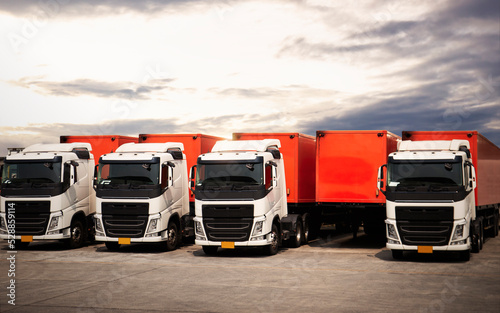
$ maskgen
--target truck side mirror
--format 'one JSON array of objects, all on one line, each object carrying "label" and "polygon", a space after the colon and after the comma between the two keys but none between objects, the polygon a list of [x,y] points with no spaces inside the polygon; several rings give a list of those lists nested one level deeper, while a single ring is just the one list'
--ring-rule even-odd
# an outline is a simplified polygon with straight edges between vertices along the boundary
[{"label": "truck side mirror", "polygon": [[473,190],[476,189],[477,184],[476,177],[476,173],[474,165],[473,166],[471,162],[470,167],[471,171],[471,175],[469,179],[469,185]]},{"label": "truck side mirror", "polygon": [[[378,170],[377,181],[377,190],[381,192],[385,195],[385,191],[386,192],[383,188],[384,188],[384,167],[387,167],[387,164],[383,164],[385,165],[380,166]],[[377,195],[378,197],[378,192]]]},{"label": "truck side mirror", "polygon": [[95,165],[94,171],[93,184],[93,189],[95,190],[97,189],[98,177],[97,178],[98,174],[98,170],[99,164]]},{"label": "truck side mirror", "polygon": [[197,165],[193,165],[190,170],[189,180],[190,182],[190,189],[194,194],[195,182],[195,178]]}]

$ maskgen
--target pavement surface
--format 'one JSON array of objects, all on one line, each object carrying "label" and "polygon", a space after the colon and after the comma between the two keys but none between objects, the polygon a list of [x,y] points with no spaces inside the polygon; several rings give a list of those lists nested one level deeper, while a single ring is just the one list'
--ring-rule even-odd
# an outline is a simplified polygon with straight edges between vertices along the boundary
[{"label": "pavement surface", "polygon": [[456,254],[426,254],[408,253],[403,260],[394,260],[383,242],[373,241],[361,231],[356,240],[350,235],[322,230],[321,237],[296,249],[282,248],[276,256],[265,256],[260,249],[236,250],[220,250],[216,256],[206,256],[200,247],[193,244],[186,244],[174,251],[167,252],[157,245],[133,245],[122,247],[118,252],[109,252],[102,243],[90,244],[80,249],[68,250],[59,242],[34,242],[27,249],[14,252],[8,248],[6,240],[0,243],[0,282],[3,292],[0,296],[0,312],[252,312],[500,312],[500,237],[488,238],[480,254],[472,254],[470,262],[462,262]]}]

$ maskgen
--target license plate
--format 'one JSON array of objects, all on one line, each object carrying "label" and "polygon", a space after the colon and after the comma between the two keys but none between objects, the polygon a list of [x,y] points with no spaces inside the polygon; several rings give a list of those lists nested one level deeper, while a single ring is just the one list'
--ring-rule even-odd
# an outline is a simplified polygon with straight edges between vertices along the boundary
[{"label": "license plate", "polygon": [[131,239],[129,238],[119,238],[118,241],[119,244],[123,244],[128,245],[131,243]]},{"label": "license plate", "polygon": [[234,242],[221,242],[221,247],[227,249],[234,249],[235,247],[235,246]]},{"label": "license plate", "polygon": [[431,253],[429,254],[433,253],[433,247],[431,246],[418,246],[418,253]]},{"label": "license plate", "polygon": [[21,242],[32,242],[33,240],[33,236],[21,236]]}]

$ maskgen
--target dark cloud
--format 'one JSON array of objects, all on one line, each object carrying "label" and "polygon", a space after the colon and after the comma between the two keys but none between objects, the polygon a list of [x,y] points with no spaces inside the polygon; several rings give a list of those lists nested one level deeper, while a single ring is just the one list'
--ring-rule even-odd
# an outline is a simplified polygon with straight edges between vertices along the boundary
[{"label": "dark cloud", "polygon": [[142,0],[138,1],[134,0],[28,0],[24,1],[10,0],[2,0],[0,3],[0,11],[8,12],[15,15],[42,15],[50,17],[58,16],[60,12],[66,15],[100,15],[104,14],[108,15],[119,14],[130,12],[135,12],[147,14],[157,14],[170,10],[177,11],[192,4],[201,5],[211,5],[222,8],[232,2],[231,0],[213,0],[209,1],[197,0]]},{"label": "dark cloud", "polygon": [[35,78],[25,77],[11,83],[21,87],[34,89],[38,93],[55,96],[70,96],[74,97],[81,96],[109,97],[136,100],[142,100],[150,98],[152,93],[159,90],[167,90],[171,88],[166,85],[174,79],[159,79],[147,81],[147,84],[140,84],[129,82],[106,82],[87,79],[77,79],[72,81],[62,82],[47,81]]}]

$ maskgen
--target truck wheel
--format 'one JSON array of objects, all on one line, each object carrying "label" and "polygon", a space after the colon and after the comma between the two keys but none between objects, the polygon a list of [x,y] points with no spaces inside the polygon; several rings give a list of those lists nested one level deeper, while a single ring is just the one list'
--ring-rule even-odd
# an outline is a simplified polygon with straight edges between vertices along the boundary
[{"label": "truck wheel", "polygon": [[297,219],[296,224],[295,235],[291,237],[290,238],[288,241],[288,245],[293,248],[299,248],[302,241],[302,228],[301,221]]},{"label": "truck wheel", "polygon": [[398,260],[403,259],[403,250],[391,250],[393,259]]},{"label": "truck wheel", "polygon": [[67,244],[68,248],[73,249],[81,247],[85,241],[86,237],[86,232],[82,222],[78,219],[73,219],[70,229],[70,237],[71,238],[67,239]]},{"label": "truck wheel", "polygon": [[117,242],[105,242],[105,244],[106,248],[110,251],[118,251],[120,246],[121,245]]},{"label": "truck wheel", "polygon": [[309,239],[309,221],[306,219],[303,225],[303,226],[302,242],[300,243],[304,244],[307,244]]},{"label": "truck wheel", "polygon": [[17,249],[21,249],[19,250],[27,248],[29,246],[30,242],[23,242],[20,240],[15,240],[15,248]]},{"label": "truck wheel", "polygon": [[167,230],[168,238],[166,242],[166,249],[169,251],[175,250],[178,245],[179,239],[179,235],[178,231],[177,226],[173,221],[170,221]]},{"label": "truck wheel", "polygon": [[494,217],[494,223],[493,227],[494,231],[493,230],[494,237],[498,236],[499,232],[499,215],[498,211],[496,211]]},{"label": "truck wheel", "polygon": [[483,221],[481,221],[480,224],[480,228],[479,245],[479,250],[482,250],[483,249],[484,239],[484,228]]},{"label": "truck wheel", "polygon": [[205,254],[208,255],[216,255],[217,253],[218,247],[214,246],[203,246],[202,248]]},{"label": "truck wheel", "polygon": [[462,251],[458,252],[460,253],[460,260],[463,261],[469,261],[470,259],[471,251],[469,250],[464,250],[466,251]]},{"label": "truck wheel", "polygon": [[273,223],[271,233],[270,232],[271,239],[271,243],[268,247],[267,245],[267,251],[266,251],[268,255],[273,255],[277,254],[279,247],[279,235],[278,228],[275,223],[274,225]]}]

